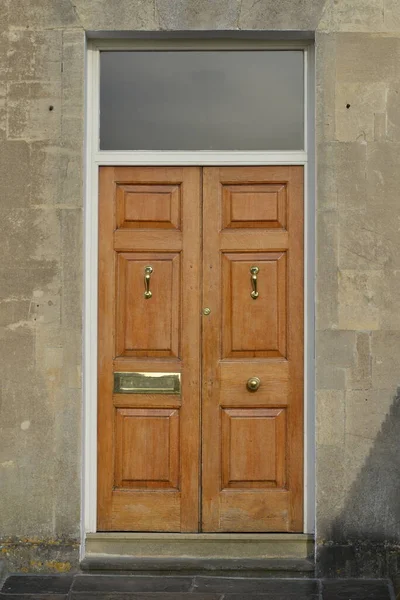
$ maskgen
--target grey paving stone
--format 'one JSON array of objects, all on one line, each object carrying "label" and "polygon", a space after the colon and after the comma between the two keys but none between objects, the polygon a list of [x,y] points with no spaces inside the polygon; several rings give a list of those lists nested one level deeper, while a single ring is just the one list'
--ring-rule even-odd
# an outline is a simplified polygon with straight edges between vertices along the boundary
[{"label": "grey paving stone", "polygon": [[323,600],[390,600],[391,596],[389,590],[388,582],[384,580],[349,580],[344,579],[340,580],[322,580],[322,596]]},{"label": "grey paving stone", "polygon": [[272,597],[275,594],[280,594],[285,597],[291,595],[297,598],[312,596],[318,594],[318,583],[316,580],[302,579],[280,579],[276,578],[272,579],[262,578],[234,578],[212,577],[204,577],[200,576],[195,578],[195,587],[196,591],[218,592],[227,594],[261,594]]},{"label": "grey paving stone", "polygon": [[44,593],[48,594],[52,593],[61,594],[66,594],[69,590],[72,584],[73,579],[73,575],[11,575],[5,581],[1,590],[2,594],[37,594]]},{"label": "grey paving stone", "polygon": [[223,600],[249,600],[251,597],[251,600],[319,600],[319,594],[305,594],[307,595],[299,594],[279,594],[275,593],[271,594],[252,594],[244,593],[242,594],[227,594],[223,595]]},{"label": "grey paving stone", "polygon": [[38,594],[32,594],[28,593],[24,594],[0,593],[0,600],[67,600],[69,594],[40,593]]},{"label": "grey paving stone", "polygon": [[77,575],[74,580],[72,587],[72,592],[99,592],[103,593],[112,592],[188,592],[192,585],[193,577],[143,576],[132,575],[127,576],[119,575]]},{"label": "grey paving stone", "polygon": [[125,592],[112,592],[108,593],[94,592],[71,592],[67,600],[222,600],[224,594],[194,593],[189,592],[139,592],[135,593]]}]

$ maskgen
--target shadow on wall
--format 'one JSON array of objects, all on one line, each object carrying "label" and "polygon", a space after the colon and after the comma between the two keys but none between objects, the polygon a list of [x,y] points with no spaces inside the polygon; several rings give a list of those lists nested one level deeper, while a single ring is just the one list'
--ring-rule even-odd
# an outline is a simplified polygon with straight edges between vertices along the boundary
[{"label": "shadow on wall", "polygon": [[379,433],[361,471],[348,492],[343,512],[334,521],[322,544],[317,546],[317,571],[320,576],[337,577],[390,577],[394,580],[400,577],[400,386]]}]

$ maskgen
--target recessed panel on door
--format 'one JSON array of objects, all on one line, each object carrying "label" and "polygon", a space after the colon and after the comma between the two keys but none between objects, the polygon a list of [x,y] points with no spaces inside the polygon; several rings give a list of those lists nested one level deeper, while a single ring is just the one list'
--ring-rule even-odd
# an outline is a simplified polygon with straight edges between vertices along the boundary
[{"label": "recessed panel on door", "polygon": [[180,300],[181,296],[180,253],[126,253],[122,252],[117,255],[117,307],[116,318],[117,340],[117,356],[179,357],[180,333]]},{"label": "recessed panel on door", "polygon": [[271,252],[267,253],[223,253],[222,293],[223,297],[222,314],[223,358],[277,357],[284,357],[286,353],[286,332],[287,328],[286,315],[286,281],[287,277],[286,262],[286,252]]},{"label": "recessed panel on door", "polygon": [[145,409],[125,408],[116,408],[116,426],[115,433],[116,441],[115,464],[115,479],[114,484],[116,489],[135,489],[149,488],[178,489],[179,485],[179,410],[150,408]]},{"label": "recessed panel on door", "polygon": [[287,197],[287,186],[283,183],[269,183],[267,184],[254,184],[250,185],[238,184],[233,185],[229,184],[223,186],[223,203],[222,207],[223,223],[223,228],[279,228],[286,229]]},{"label": "recessed panel on door", "polygon": [[180,229],[181,221],[181,185],[131,184],[118,184],[116,193],[117,228]]}]

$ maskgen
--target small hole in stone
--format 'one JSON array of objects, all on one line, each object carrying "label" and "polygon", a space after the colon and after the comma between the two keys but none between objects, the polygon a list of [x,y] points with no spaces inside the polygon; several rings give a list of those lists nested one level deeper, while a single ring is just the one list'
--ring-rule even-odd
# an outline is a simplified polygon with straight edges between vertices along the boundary
[{"label": "small hole in stone", "polygon": [[49,106],[49,111],[53,111],[54,110],[54,106],[52,105]]},{"label": "small hole in stone", "polygon": [[351,105],[348,103],[346,105],[347,110],[348,109],[349,109]]}]

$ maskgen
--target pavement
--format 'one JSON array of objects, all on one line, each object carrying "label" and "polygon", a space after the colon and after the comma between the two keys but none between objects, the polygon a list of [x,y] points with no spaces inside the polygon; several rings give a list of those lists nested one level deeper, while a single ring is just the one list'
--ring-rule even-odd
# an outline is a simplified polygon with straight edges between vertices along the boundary
[{"label": "pavement", "polygon": [[0,592],[0,600],[245,600],[249,599],[262,600],[395,600],[392,584],[389,580],[343,579],[323,579],[228,577],[206,576],[154,576],[78,574],[72,575],[34,575],[23,574],[9,576],[5,581]]}]

